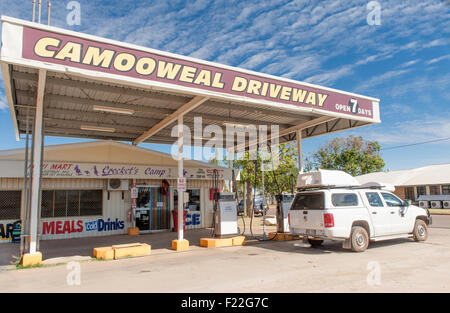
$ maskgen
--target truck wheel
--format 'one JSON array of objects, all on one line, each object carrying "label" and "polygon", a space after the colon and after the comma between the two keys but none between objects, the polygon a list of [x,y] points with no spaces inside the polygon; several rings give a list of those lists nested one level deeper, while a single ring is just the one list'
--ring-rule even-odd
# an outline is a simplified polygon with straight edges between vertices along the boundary
[{"label": "truck wheel", "polygon": [[367,232],[364,228],[359,226],[354,226],[356,227],[352,227],[351,240],[351,247],[352,251],[357,252],[361,252],[365,251],[368,247],[369,243],[369,236]]},{"label": "truck wheel", "polygon": [[309,239],[308,240],[309,244],[311,244],[311,246],[321,246],[323,242],[323,240]]},{"label": "truck wheel", "polygon": [[427,239],[428,235],[428,231],[426,223],[423,220],[417,219],[415,223],[415,226],[413,232],[414,240],[417,241],[424,241]]}]

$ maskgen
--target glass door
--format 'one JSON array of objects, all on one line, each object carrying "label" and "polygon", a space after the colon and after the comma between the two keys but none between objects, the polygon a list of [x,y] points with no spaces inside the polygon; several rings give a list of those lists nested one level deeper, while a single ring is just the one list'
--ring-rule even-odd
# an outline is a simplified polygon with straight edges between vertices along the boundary
[{"label": "glass door", "polygon": [[136,228],[137,226],[141,232],[150,231],[150,210],[149,195],[148,188],[143,187],[139,187],[138,190],[138,197],[136,200]]},{"label": "glass door", "polygon": [[138,187],[138,196],[136,206],[136,226],[142,231],[153,231],[170,229],[170,191],[162,195],[160,187]]}]

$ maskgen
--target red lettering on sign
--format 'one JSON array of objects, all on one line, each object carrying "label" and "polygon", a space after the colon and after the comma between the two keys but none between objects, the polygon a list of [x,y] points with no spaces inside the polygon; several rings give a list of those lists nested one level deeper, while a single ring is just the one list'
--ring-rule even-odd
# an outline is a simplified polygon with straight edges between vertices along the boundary
[{"label": "red lettering on sign", "polygon": [[55,222],[53,221],[51,222],[44,222],[43,225],[43,235],[48,234],[54,234],[55,228]]},{"label": "red lettering on sign", "polygon": [[56,224],[56,234],[61,234],[62,232],[62,221],[57,221]]},{"label": "red lettering on sign", "polygon": [[66,221],[64,222],[63,233],[71,233],[70,222],[71,221]]},{"label": "red lettering on sign", "polygon": [[82,220],[70,220],[66,221],[59,221],[43,222],[43,235],[50,234],[63,234],[68,233],[83,232],[84,228]]},{"label": "red lettering on sign", "polygon": [[78,222],[77,220],[77,224],[78,228],[77,231],[80,232],[84,231],[83,230],[83,221],[79,220]]}]

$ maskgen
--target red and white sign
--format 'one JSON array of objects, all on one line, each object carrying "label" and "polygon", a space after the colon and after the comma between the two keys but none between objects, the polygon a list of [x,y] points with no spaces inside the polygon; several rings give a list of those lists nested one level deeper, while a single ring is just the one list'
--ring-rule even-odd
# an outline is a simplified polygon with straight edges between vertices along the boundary
[{"label": "red and white sign", "polygon": [[186,191],[186,187],[187,183],[186,182],[186,178],[178,178],[177,181],[177,188],[178,192],[184,192]]},{"label": "red and white sign", "polygon": [[132,187],[131,190],[131,198],[134,199],[138,198],[138,191],[137,187]]}]

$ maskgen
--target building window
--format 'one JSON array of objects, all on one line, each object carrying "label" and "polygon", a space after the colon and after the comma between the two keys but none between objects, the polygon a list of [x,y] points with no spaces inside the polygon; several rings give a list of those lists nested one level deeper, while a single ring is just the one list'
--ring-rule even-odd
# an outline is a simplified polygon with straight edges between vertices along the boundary
[{"label": "building window", "polygon": [[[201,209],[200,193],[200,189],[189,189],[185,191],[189,194],[189,199],[187,204],[186,205],[186,209],[188,209],[191,211],[200,211]],[[174,207],[177,208],[178,206],[178,194],[177,190],[175,190],[174,197]]]},{"label": "building window", "polygon": [[442,188],[442,194],[445,195],[450,195],[450,185],[443,185]]},{"label": "building window", "polygon": [[21,191],[0,191],[0,219],[3,220],[16,219],[20,219],[21,196]]},{"label": "building window", "polygon": [[412,187],[405,187],[405,200],[415,200],[414,188]]},{"label": "building window", "polygon": [[426,195],[426,186],[418,186],[417,189],[417,193],[418,197],[422,195]]},{"label": "building window", "polygon": [[441,186],[439,186],[433,185],[435,186],[430,186],[430,195],[439,195],[441,194],[440,187]]},{"label": "building window", "polygon": [[66,217],[91,216],[102,215],[103,207],[103,190],[42,190],[41,213],[41,218]]}]

